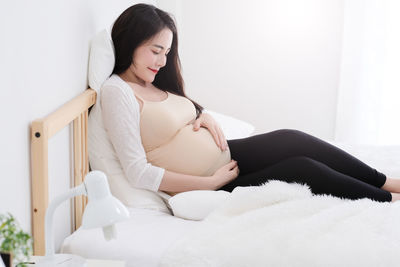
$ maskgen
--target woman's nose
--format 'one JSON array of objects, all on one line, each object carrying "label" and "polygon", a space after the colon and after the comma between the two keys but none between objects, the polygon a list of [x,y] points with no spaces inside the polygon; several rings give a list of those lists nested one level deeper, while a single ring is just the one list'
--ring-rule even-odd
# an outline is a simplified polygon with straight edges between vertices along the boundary
[{"label": "woman's nose", "polygon": [[165,66],[166,64],[166,60],[167,62],[166,56],[162,55],[164,56],[162,56],[159,58],[157,64],[158,62],[158,65],[160,68]]}]

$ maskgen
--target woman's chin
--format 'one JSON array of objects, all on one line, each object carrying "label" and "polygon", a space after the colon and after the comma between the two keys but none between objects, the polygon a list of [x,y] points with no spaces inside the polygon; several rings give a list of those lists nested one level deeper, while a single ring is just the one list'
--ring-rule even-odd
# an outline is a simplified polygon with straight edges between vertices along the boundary
[{"label": "woman's chin", "polygon": [[145,81],[149,83],[150,83],[154,82],[155,78],[155,75],[154,77],[147,80]]}]

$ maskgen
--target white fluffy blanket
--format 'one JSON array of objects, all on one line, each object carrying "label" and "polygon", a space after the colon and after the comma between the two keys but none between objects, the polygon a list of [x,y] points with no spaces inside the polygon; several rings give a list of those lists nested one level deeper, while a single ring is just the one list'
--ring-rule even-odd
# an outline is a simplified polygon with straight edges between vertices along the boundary
[{"label": "white fluffy blanket", "polygon": [[227,267],[240,266],[325,266],[375,266],[400,266],[400,201],[383,203],[364,198],[354,201],[326,195],[313,195],[307,185],[272,180],[260,187],[243,187],[232,192],[231,198],[199,224],[195,230],[174,244],[166,253],[159,264],[163,267],[194,266],[209,266]]}]

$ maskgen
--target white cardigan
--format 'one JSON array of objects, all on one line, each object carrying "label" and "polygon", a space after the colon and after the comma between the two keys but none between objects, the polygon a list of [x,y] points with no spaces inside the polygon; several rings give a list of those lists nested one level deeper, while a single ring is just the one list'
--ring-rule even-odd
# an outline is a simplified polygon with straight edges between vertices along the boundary
[{"label": "white cardigan", "polygon": [[93,107],[89,115],[88,128],[88,145],[89,159],[92,170],[101,170],[107,174],[112,194],[118,198],[125,204],[129,206],[140,207],[145,207],[169,212],[167,200],[171,197],[163,192],[158,191],[165,169],[153,165],[147,161],[145,151],[141,142],[140,129],[140,109],[137,101],[130,86],[117,75],[112,75],[103,85],[97,97],[96,103]]}]

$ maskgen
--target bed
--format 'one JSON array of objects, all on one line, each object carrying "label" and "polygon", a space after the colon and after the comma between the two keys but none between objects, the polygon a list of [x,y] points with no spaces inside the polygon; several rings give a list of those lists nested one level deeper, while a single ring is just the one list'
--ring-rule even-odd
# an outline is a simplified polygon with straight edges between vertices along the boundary
[{"label": "bed", "polygon": [[[393,203],[381,203],[367,199],[352,201],[327,195],[313,196],[307,186],[294,183],[292,184],[272,180],[264,185],[257,187],[240,187],[231,192],[214,199],[213,205],[206,207],[193,194],[180,198],[180,204],[185,203],[180,213],[176,212],[175,216],[163,211],[128,206],[131,215],[129,220],[117,224],[118,238],[109,242],[104,241],[101,229],[84,230],[79,227],[86,200],[85,198],[76,198],[74,207],[75,222],[75,230],[62,244],[61,252],[76,254],[88,258],[124,260],[127,267],[134,266],[289,266],[398,266],[397,254],[400,248],[400,201]],[[89,170],[87,150],[87,118],[89,109],[96,103],[96,90],[88,89],[53,113],[32,123],[32,203],[34,250],[34,255],[44,255],[44,217],[48,202],[47,157],[47,143],[49,138],[73,121],[74,125],[74,147],[75,185],[79,185]],[[352,154],[391,177],[400,177],[400,146],[371,146],[346,144],[327,140]],[[218,119],[224,130],[232,125],[224,122],[223,116]],[[200,192],[205,200],[203,193],[208,193],[211,199],[217,195],[210,192]],[[248,128],[246,133],[238,133],[237,137],[252,133]]]},{"label": "bed", "polygon": [[[400,248],[400,203],[381,203],[366,199],[351,201],[330,196],[311,196],[307,187],[294,184],[272,181],[260,187],[239,188],[231,193],[231,197],[205,214],[202,220],[191,220],[169,214],[156,210],[128,207],[131,215],[130,219],[117,225],[118,238],[110,242],[104,240],[101,229],[82,230],[79,226],[79,220],[84,209],[85,199],[77,199],[74,210],[77,230],[64,240],[61,252],[77,254],[89,258],[124,260],[127,266],[242,266],[269,266],[335,266],[339,265],[354,266],[397,266],[397,253]],[[87,147],[86,141],[87,129],[87,109],[94,104],[95,91],[89,89],[44,119],[35,121],[32,125],[32,147],[33,230],[35,255],[42,255],[44,247],[43,220],[47,202],[47,140],[69,122],[74,121],[74,149],[76,184],[79,184],[88,170]],[[327,140],[387,174],[390,177],[400,177],[400,146],[370,146],[339,143]],[[258,229],[257,235],[240,229]],[[261,250],[255,249],[254,245],[262,246]]]},{"label": "bed", "polygon": [[[130,219],[117,225],[118,238],[110,242],[104,240],[101,229],[82,230],[78,225],[77,230],[64,240],[61,252],[77,254],[89,258],[124,260],[127,266],[241,266],[244,260],[253,266],[311,266],[336,266],[338,259],[347,266],[358,266],[362,261],[353,245],[351,253],[342,253],[347,241],[343,240],[345,231],[338,232],[339,226],[351,222],[351,218],[358,218],[357,215],[366,217],[381,214],[380,222],[386,227],[377,227],[377,220],[370,220],[370,225],[356,221],[351,225],[360,227],[364,232],[353,229],[354,235],[349,238],[348,243],[357,241],[356,237],[364,236],[371,238],[365,231],[369,230],[373,235],[380,234],[381,239],[369,240],[374,242],[370,249],[374,248],[375,252],[364,255],[364,266],[378,266],[376,262],[383,262],[380,253],[387,254],[383,266],[397,266],[394,258],[397,254],[393,248],[400,248],[400,235],[398,229],[400,215],[399,204],[380,203],[370,200],[349,201],[327,196],[309,196],[307,189],[284,183],[271,183],[263,186],[264,196],[277,194],[279,200],[264,198],[265,202],[260,206],[254,207],[253,203],[248,203],[238,211],[239,205],[234,201],[243,200],[249,192],[237,190],[237,198],[231,200],[209,212],[203,220],[189,220],[155,210],[128,207],[131,215]],[[276,244],[275,250],[280,249],[286,250],[288,257],[271,257],[272,247],[264,245],[263,251],[269,250],[268,260],[263,259],[263,265],[253,260],[258,258],[247,251],[245,255],[231,252],[240,246],[240,251],[245,251],[243,242],[239,246],[234,242],[227,242],[228,229],[237,232],[240,220],[245,220],[247,224],[260,215],[274,214],[275,220],[265,219],[263,224],[273,229],[281,229],[291,233],[293,238],[276,239],[288,242],[285,249],[282,244]],[[400,146],[367,146],[346,144],[329,141],[393,177],[400,177]],[[81,95],[71,101],[57,111],[70,113],[73,107],[80,111],[68,116],[70,121],[77,114],[78,121],[74,124],[76,134],[74,140],[80,144],[75,146],[80,153],[75,153],[75,162],[78,170],[89,171],[83,167],[87,162],[85,138],[85,117],[87,110],[83,112],[77,107],[83,105],[85,109],[92,105],[94,92],[89,89]],[[318,201],[320,205],[310,213],[303,211],[301,218],[306,218],[310,221],[317,220],[319,227],[325,227],[324,232],[314,235],[313,240],[318,239],[320,255],[325,255],[318,260],[306,239],[310,240],[310,225],[292,218],[293,226],[288,223],[288,214],[277,210],[281,206],[283,210],[298,209],[305,200],[305,196],[314,201]],[[44,244],[42,237],[34,230],[35,254],[39,254]],[[295,249],[307,244],[309,248],[309,253],[295,256]],[[33,196],[36,200],[45,195],[45,181],[41,181],[40,194],[33,192]],[[248,235],[253,241],[245,245],[253,248],[254,244],[261,242],[262,238],[255,238],[254,233]],[[74,211],[80,219],[83,208],[81,200]],[[336,217],[336,231],[331,224],[328,228],[326,223]],[[55,131],[47,120],[43,119],[48,125],[41,129],[49,129],[54,135]],[[37,216],[34,225],[36,230],[41,218]],[[204,249],[204,244],[213,249],[214,254]],[[38,127],[32,127],[33,136],[39,132]],[[34,206],[37,214],[40,209],[35,201]],[[61,118],[51,113],[47,118]],[[240,240],[243,234],[237,234],[234,239]],[[329,255],[322,253],[324,249],[331,252]],[[85,173],[75,172],[83,178]],[[386,246],[378,246],[379,242],[384,242]],[[336,239],[328,233],[336,233]],[[37,155],[37,149],[33,149],[33,153]],[[343,238],[339,244],[337,238]],[[34,165],[34,170],[41,166]],[[39,188],[34,181],[34,188]],[[246,211],[253,211],[254,216]],[[190,256],[182,259],[182,255]],[[297,235],[292,230],[298,230]],[[264,240],[269,240],[270,234]],[[373,228],[365,229],[368,225]]]}]

